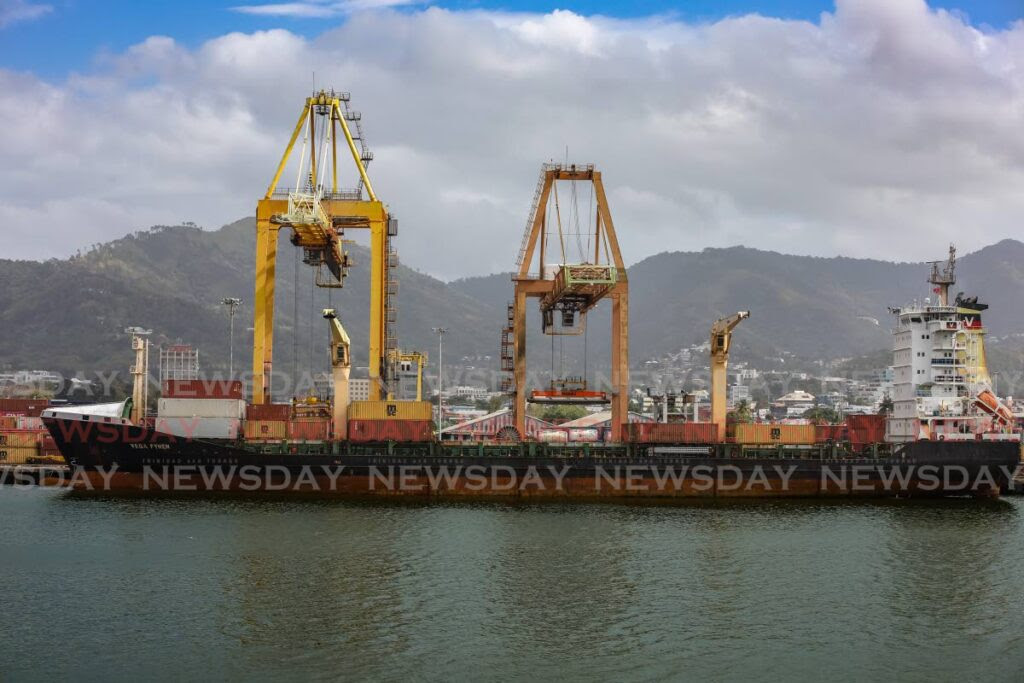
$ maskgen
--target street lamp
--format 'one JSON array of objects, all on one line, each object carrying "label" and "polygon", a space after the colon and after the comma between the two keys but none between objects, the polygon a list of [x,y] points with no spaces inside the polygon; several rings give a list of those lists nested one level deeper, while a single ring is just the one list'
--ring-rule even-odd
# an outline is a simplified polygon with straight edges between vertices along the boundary
[{"label": "street lamp", "polygon": [[443,399],[442,394],[443,378],[443,336],[448,332],[447,328],[441,327],[435,327],[431,330],[438,335],[439,342],[438,363],[438,430],[443,427]]},{"label": "street lamp", "polygon": [[228,307],[229,315],[229,378],[233,380],[233,321],[236,310],[242,303],[241,299],[237,298],[223,298],[221,304]]}]

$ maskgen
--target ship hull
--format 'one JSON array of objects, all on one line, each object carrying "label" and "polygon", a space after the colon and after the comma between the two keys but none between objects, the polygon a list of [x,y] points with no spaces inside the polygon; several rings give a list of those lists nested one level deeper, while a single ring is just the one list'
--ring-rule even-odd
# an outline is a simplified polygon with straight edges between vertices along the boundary
[{"label": "ship hull", "polygon": [[968,495],[994,497],[1007,490],[1021,459],[1017,442],[918,442],[906,444],[887,455],[875,457],[821,457],[822,450],[805,450],[796,455],[772,457],[731,457],[714,445],[688,445],[678,448],[543,448],[537,453],[518,447],[449,450],[436,444],[361,445],[357,453],[343,444],[289,445],[278,452],[259,451],[248,445],[190,440],[135,426],[50,417],[43,420],[71,470],[68,483],[76,489],[100,491],[261,491],[353,496],[384,496],[562,498],[624,498],[924,496]]}]

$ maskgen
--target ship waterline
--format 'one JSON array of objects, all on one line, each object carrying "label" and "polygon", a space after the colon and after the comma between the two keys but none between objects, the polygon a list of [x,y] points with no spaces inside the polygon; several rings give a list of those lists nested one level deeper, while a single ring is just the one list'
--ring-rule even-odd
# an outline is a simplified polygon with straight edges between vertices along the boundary
[{"label": "ship waterline", "polygon": [[364,496],[567,498],[649,498],[734,497],[998,495],[1007,489],[1021,460],[1019,443],[1007,441],[919,441],[852,458],[831,446],[753,450],[727,445],[696,445],[674,448],[642,447],[560,446],[536,444],[452,446],[372,445],[354,449],[343,444],[292,445],[275,452],[255,452],[250,448],[175,437],[129,424],[94,423],[66,418],[44,417],[44,421],[71,467],[66,484],[80,490],[197,491],[259,491]]}]

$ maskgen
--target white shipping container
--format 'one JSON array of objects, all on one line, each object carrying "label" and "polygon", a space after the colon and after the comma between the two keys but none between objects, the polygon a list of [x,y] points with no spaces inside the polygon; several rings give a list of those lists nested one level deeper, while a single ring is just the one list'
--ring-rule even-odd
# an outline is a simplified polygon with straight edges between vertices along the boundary
[{"label": "white shipping container", "polygon": [[160,398],[158,404],[158,417],[174,418],[181,417],[224,418],[241,419],[245,418],[246,406],[245,400],[227,399],[164,398]]},{"label": "white shipping container", "polygon": [[45,429],[41,417],[17,417],[17,429],[39,431]]},{"label": "white shipping container", "polygon": [[568,431],[568,441],[573,442],[595,442],[599,441],[599,431],[595,428],[573,428]]},{"label": "white shipping container", "polygon": [[549,443],[566,443],[568,440],[568,435],[565,431],[559,430],[543,430],[538,432],[537,437],[538,441]]},{"label": "white shipping container", "polygon": [[161,417],[155,421],[155,431],[176,436],[197,439],[236,439],[240,437],[242,426],[242,420],[234,418],[171,417]]}]

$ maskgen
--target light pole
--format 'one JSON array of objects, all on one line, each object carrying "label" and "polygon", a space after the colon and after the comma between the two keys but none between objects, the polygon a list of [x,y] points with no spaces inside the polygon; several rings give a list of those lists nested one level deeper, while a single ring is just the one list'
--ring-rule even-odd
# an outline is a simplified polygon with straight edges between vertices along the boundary
[{"label": "light pole", "polygon": [[441,327],[433,327],[433,332],[438,335],[439,342],[438,363],[438,430],[440,431],[443,427],[443,398],[442,394],[443,380],[443,336],[448,332],[447,328]]},{"label": "light pole", "polygon": [[229,317],[229,379],[233,379],[233,321],[236,310],[242,302],[240,298],[223,298],[221,304],[228,307]]}]

